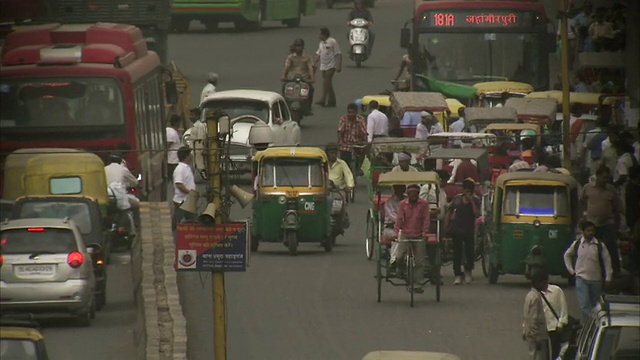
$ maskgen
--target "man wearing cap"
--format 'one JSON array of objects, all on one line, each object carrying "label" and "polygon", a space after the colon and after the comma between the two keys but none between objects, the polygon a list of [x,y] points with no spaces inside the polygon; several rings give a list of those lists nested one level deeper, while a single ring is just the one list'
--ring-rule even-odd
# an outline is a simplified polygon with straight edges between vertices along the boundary
[{"label": "man wearing cap", "polygon": [[[394,236],[399,239],[396,258],[403,256],[408,246],[411,246],[415,257],[415,283],[411,285],[416,293],[423,293],[422,283],[424,275],[424,264],[426,248],[424,243],[428,236],[430,225],[430,213],[429,204],[424,200],[419,198],[420,186],[416,184],[407,185],[407,194],[408,198],[401,201],[396,218],[394,229]],[[420,241],[406,241],[408,240],[422,240]],[[400,269],[400,273],[407,269]],[[402,265],[401,261],[398,265]]]},{"label": "man wearing cap", "polygon": [[397,159],[398,157],[398,165],[394,167],[391,171],[404,171],[404,172],[408,171],[412,172],[414,171],[418,171],[415,167],[410,165],[411,157],[411,155],[405,152],[401,152],[403,153],[398,154]]},{"label": "man wearing cap", "polygon": [[200,104],[202,104],[206,97],[216,92],[216,88],[218,79],[218,74],[211,72],[207,74],[207,83],[204,87],[201,94],[200,100]]},{"label": "man wearing cap", "polygon": [[379,137],[388,137],[389,127],[389,121],[387,116],[378,109],[379,105],[377,101],[371,100],[368,106],[370,113],[367,118],[367,124],[368,142],[372,142],[373,139]]},{"label": "man wearing cap", "polygon": [[325,151],[329,161],[329,180],[331,180],[336,188],[340,190],[349,190],[355,186],[354,177],[346,162],[338,158],[339,145],[335,143],[330,143],[325,146]]},{"label": "man wearing cap", "polygon": [[425,111],[421,111],[421,123],[416,126],[416,131],[415,138],[426,139],[430,135],[438,133],[443,133],[444,129],[435,118],[432,113]]}]

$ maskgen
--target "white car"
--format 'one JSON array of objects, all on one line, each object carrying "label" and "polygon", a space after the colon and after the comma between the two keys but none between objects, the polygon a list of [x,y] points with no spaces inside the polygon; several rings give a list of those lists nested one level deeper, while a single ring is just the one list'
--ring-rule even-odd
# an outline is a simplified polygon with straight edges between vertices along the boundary
[{"label": "white car", "polygon": [[[214,93],[206,97],[200,106],[204,110],[213,110],[225,112],[232,121],[232,134],[230,144],[230,155],[233,165],[230,170],[234,172],[246,172],[251,170],[250,164],[253,151],[248,139],[251,126],[260,120],[269,125],[274,131],[274,142],[272,146],[300,145],[300,129],[298,124],[291,120],[291,113],[283,97],[277,92],[258,90],[228,90]],[[183,136],[184,143],[190,146],[192,142],[191,127]],[[204,117],[207,111],[202,111]]]}]

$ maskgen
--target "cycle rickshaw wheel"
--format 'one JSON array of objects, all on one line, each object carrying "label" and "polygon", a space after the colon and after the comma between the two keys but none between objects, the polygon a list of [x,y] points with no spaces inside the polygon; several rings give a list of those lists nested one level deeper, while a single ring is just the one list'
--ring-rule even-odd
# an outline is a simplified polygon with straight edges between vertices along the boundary
[{"label": "cycle rickshaw wheel", "polygon": [[376,241],[376,235],[375,222],[370,212],[369,211],[366,221],[366,228],[365,249],[365,253],[368,260],[370,260],[373,258],[374,248]]},{"label": "cycle rickshaw wheel", "polygon": [[381,302],[381,293],[383,276],[382,275],[382,266],[381,261],[383,261],[381,252],[381,248],[382,244],[378,243],[378,255],[376,263],[376,270],[377,292],[377,302]]},{"label": "cycle rickshaw wheel", "polygon": [[414,305],[414,292],[415,270],[415,262],[413,258],[411,257],[407,257],[406,271],[407,283],[408,289],[410,293],[410,306],[413,307]]}]

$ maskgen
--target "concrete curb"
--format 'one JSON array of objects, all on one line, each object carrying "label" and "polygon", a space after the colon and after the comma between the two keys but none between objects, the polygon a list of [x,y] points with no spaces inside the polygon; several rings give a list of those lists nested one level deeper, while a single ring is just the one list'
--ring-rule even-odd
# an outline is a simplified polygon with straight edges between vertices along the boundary
[{"label": "concrete curb", "polygon": [[151,360],[187,360],[187,352],[186,319],[183,314],[179,299],[176,273],[174,269],[174,245],[172,232],[170,227],[171,221],[170,209],[166,202],[141,203],[140,213],[141,223],[141,240],[142,274],[141,289],[145,330],[139,329],[140,334],[146,330],[146,338],[144,344],[138,343],[138,347],[144,347],[144,359]]}]

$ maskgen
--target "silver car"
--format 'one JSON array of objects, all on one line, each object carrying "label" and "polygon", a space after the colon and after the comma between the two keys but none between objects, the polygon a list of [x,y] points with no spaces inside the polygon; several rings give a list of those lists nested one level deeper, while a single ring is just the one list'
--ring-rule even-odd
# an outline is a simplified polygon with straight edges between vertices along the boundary
[{"label": "silver car", "polygon": [[38,218],[4,221],[0,227],[0,313],[20,312],[43,313],[68,313],[75,317],[79,326],[90,326],[90,321],[95,315],[95,303],[94,299],[95,281],[90,254],[101,246],[96,244],[84,246],[80,232],[71,219],[48,219]]}]

